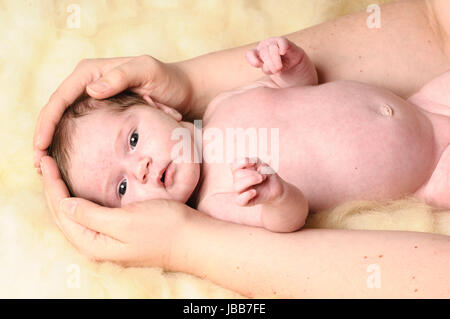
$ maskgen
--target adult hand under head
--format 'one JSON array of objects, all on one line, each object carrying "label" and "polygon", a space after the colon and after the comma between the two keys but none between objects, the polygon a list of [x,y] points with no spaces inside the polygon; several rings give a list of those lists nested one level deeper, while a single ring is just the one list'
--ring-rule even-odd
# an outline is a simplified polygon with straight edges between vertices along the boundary
[{"label": "adult hand under head", "polygon": [[78,97],[86,91],[91,96],[97,99],[110,97],[128,89],[142,96],[151,96],[154,100],[178,109],[182,114],[186,113],[189,107],[191,96],[191,83],[185,72],[176,64],[163,63],[148,55],[136,57],[97,59],[87,59],[80,62],[72,73],[66,78],[52,95],[47,103],[41,110],[35,130],[33,146],[35,154],[34,165],[40,174],[40,160],[46,154],[46,150],[51,143],[56,126],[65,110]]},{"label": "adult hand under head", "polygon": [[137,203],[121,208],[107,208],[80,198],[70,198],[68,191],[61,177],[55,161],[50,156],[44,156],[41,163],[44,187],[47,202],[57,224],[71,243],[83,254],[95,260],[106,260],[132,266],[153,266],[165,269],[169,268],[171,252],[175,243],[176,236],[180,233],[189,212],[185,209],[183,205],[174,201],[158,200]]}]

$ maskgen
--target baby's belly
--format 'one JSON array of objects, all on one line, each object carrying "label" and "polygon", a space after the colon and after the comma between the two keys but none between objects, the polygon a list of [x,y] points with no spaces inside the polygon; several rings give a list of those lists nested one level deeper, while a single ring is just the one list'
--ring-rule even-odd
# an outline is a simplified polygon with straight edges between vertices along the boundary
[{"label": "baby's belly", "polygon": [[[433,167],[434,142],[432,124],[412,105],[388,91],[353,82],[334,82],[320,86],[266,91],[262,100],[258,100],[256,113],[255,106],[241,105],[239,109],[239,120],[234,120],[234,126],[275,128],[279,129],[279,168],[278,172],[283,179],[299,187],[305,194],[313,211],[327,209],[347,200],[366,199],[394,199],[417,190],[430,176]],[[258,98],[257,92],[253,92],[253,102]]]}]

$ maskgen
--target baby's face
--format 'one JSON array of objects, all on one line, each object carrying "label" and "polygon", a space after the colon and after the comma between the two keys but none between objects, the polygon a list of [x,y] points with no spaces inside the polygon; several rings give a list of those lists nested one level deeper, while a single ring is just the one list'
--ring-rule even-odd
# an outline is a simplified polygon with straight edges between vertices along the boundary
[{"label": "baby's face", "polygon": [[174,163],[171,157],[172,147],[180,141],[171,140],[172,131],[177,128],[187,127],[187,123],[177,121],[172,117],[158,109],[145,105],[135,105],[120,113],[112,112],[105,108],[101,108],[83,117],[77,118],[69,164],[68,172],[74,194],[109,207],[119,207],[133,202],[154,199],[171,199],[183,202],[187,201],[197,185],[200,172],[199,164],[191,162]]}]

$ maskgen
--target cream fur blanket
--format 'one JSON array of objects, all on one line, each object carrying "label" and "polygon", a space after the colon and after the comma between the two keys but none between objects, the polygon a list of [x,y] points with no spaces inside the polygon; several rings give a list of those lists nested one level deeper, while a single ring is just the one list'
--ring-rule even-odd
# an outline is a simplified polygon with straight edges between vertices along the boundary
[{"label": "cream fur blanket", "polygon": [[[80,255],[66,240],[53,222],[44,199],[41,182],[32,165],[32,136],[38,112],[61,81],[69,74],[80,59],[92,57],[132,56],[147,53],[165,61],[173,61],[199,55],[211,51],[260,40],[269,36],[289,33],[353,11],[364,9],[368,4],[386,2],[381,0],[253,0],[178,0],[118,1],[96,0],[26,1],[0,0],[0,84],[1,88],[0,145],[2,152],[0,159],[0,297],[103,298],[129,297],[154,298],[183,298],[240,297],[235,293],[189,275],[163,272],[155,268],[123,268],[110,263],[95,263]],[[450,213],[436,212],[424,205],[410,200],[403,200],[390,203],[351,203],[313,217],[309,221],[310,226],[359,229],[400,229],[450,234]]]}]

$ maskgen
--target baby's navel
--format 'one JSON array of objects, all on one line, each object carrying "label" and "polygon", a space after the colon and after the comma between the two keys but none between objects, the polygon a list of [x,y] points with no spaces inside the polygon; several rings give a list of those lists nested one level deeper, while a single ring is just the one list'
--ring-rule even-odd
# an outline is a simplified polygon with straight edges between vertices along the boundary
[{"label": "baby's navel", "polygon": [[393,109],[388,104],[384,104],[380,106],[379,110],[380,114],[384,116],[391,117],[393,116]]}]

